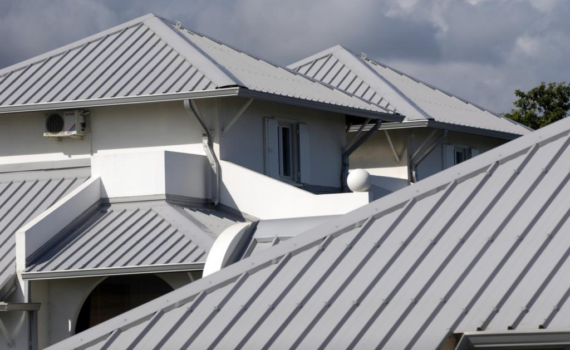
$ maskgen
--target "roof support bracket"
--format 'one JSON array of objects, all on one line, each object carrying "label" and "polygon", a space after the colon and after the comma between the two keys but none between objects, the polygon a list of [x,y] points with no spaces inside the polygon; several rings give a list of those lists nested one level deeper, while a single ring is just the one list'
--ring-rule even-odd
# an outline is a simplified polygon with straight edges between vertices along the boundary
[{"label": "roof support bracket", "polygon": [[418,150],[414,153],[410,159],[409,166],[408,165],[410,181],[414,183],[418,181],[417,178],[417,166],[438,146],[447,138],[448,130],[443,130],[439,138],[433,140],[433,137],[438,130],[434,130],[426,140],[422,144]]},{"label": "roof support bracket", "polygon": [[[349,156],[353,153],[372,136],[378,131],[382,124],[382,120],[377,119],[374,124],[372,128],[368,131],[343,152],[342,159],[342,171],[341,178],[342,188],[344,192],[348,191],[347,181],[349,170]],[[362,124],[366,125],[367,123]]]},{"label": "roof support bracket", "polygon": [[393,153],[396,162],[400,163],[401,159],[398,152],[397,152],[390,136],[387,130],[384,130],[385,135]]},{"label": "roof support bracket", "polygon": [[193,115],[196,119],[199,125],[202,130],[203,136],[203,147],[209,162],[215,175],[215,188],[213,192],[213,197],[211,201],[215,206],[219,203],[221,175],[220,170],[220,165],[213,148],[213,142],[211,134],[204,121],[194,100],[190,100],[186,99],[188,100],[184,100],[184,106],[187,112]]},{"label": "roof support bracket", "polygon": [[0,318],[0,330],[6,341],[8,346],[10,347],[14,345],[13,341],[11,338],[9,333],[2,320]]},{"label": "roof support bracket", "polygon": [[236,114],[230,121],[227,126],[223,129],[221,133],[223,137],[229,130],[237,121],[250,105],[253,101],[252,97],[251,99],[250,97],[244,104]]},{"label": "roof support bracket", "polygon": [[362,124],[358,130],[351,138],[347,143],[345,150],[350,148],[360,135],[363,131],[366,126],[370,123],[371,119],[372,118],[367,118],[365,122]]}]

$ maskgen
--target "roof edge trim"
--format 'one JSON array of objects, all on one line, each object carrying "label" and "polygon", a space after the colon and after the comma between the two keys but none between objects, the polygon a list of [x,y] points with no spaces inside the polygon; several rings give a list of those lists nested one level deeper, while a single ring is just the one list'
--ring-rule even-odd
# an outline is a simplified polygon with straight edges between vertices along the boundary
[{"label": "roof edge trim", "polygon": [[35,162],[23,163],[0,164],[0,174],[20,172],[37,171],[57,170],[62,169],[76,168],[91,167],[91,158],[80,158],[78,159],[60,160]]},{"label": "roof edge trim", "polygon": [[41,103],[30,105],[21,105],[0,107],[0,114],[1,114],[46,111],[64,109],[97,107],[134,104],[163,102],[176,101],[181,101],[187,99],[195,99],[210,98],[238,96],[238,92],[239,88],[232,88],[185,92],[156,95],[146,95],[142,96],[109,98],[94,100],[85,100],[61,102],[55,102]]},{"label": "roof edge trim", "polygon": [[262,92],[259,92],[246,89],[240,89],[238,95],[242,97],[281,103],[332,112],[357,116],[376,119],[381,119],[390,122],[402,122],[405,118],[398,114],[372,111],[326,103],[306,100],[285,96]]},{"label": "roof edge trim", "polygon": [[203,270],[205,263],[201,262],[196,263],[170,264],[126,267],[109,267],[98,269],[74,270],[39,272],[26,272],[22,273],[22,278],[25,280],[37,280],[60,279],[94,277],[105,276],[128,275],[137,274],[160,273],[185,272],[199,270]]}]

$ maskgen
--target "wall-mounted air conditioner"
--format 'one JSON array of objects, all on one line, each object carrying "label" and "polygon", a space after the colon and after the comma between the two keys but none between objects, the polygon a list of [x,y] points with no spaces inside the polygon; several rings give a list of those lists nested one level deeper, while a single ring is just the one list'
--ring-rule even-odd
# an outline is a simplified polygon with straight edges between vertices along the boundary
[{"label": "wall-mounted air conditioner", "polygon": [[79,110],[74,110],[70,111],[58,111],[47,113],[45,116],[44,133],[44,137],[59,139],[66,137],[82,139],[85,131],[86,125],[85,119],[87,112]]}]

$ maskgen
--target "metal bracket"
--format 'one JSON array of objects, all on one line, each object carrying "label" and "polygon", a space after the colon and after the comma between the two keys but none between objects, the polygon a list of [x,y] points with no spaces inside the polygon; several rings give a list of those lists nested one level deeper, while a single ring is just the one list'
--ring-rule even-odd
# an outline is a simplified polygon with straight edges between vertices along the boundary
[{"label": "metal bracket", "polygon": [[[434,130],[422,144],[418,149],[412,156],[410,160],[408,170],[409,168],[410,178],[411,182],[417,182],[417,173],[416,175],[417,166],[432,152],[434,148],[441,144],[447,138],[448,131],[444,129],[440,137],[434,140],[433,141],[433,137],[438,130]],[[431,141],[431,143],[427,142]]]},{"label": "metal bracket", "polygon": [[398,164],[401,160],[401,159],[398,152],[397,152],[390,136],[387,130],[384,130],[385,135],[393,153],[395,159]]},{"label": "metal bracket", "polygon": [[252,97],[249,100],[245,102],[245,103],[236,114],[230,121],[227,126],[223,129],[221,133],[223,137],[229,130],[237,121],[250,105],[253,101]]},{"label": "metal bracket", "polygon": [[14,344],[14,343],[9,334],[9,333],[2,320],[0,318],[0,330],[7,342],[8,347],[12,347]]}]

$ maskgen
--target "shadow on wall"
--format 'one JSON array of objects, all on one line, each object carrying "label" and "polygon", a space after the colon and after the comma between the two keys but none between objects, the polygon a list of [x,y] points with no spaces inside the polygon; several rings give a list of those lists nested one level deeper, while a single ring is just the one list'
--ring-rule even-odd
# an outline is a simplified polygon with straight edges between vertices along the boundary
[{"label": "shadow on wall", "polygon": [[[181,102],[170,102],[141,105],[131,105],[90,108],[91,114],[87,120],[87,128],[83,140],[64,138],[60,142],[43,137],[45,113],[40,112],[4,115],[0,115],[0,157],[57,154],[61,157],[67,157],[83,155],[87,156],[102,151],[121,149],[129,149],[155,147],[169,147],[174,150],[187,151],[195,144],[196,149],[201,150],[202,136],[194,118],[185,111]],[[199,105],[204,111],[208,111],[211,102]]]}]

